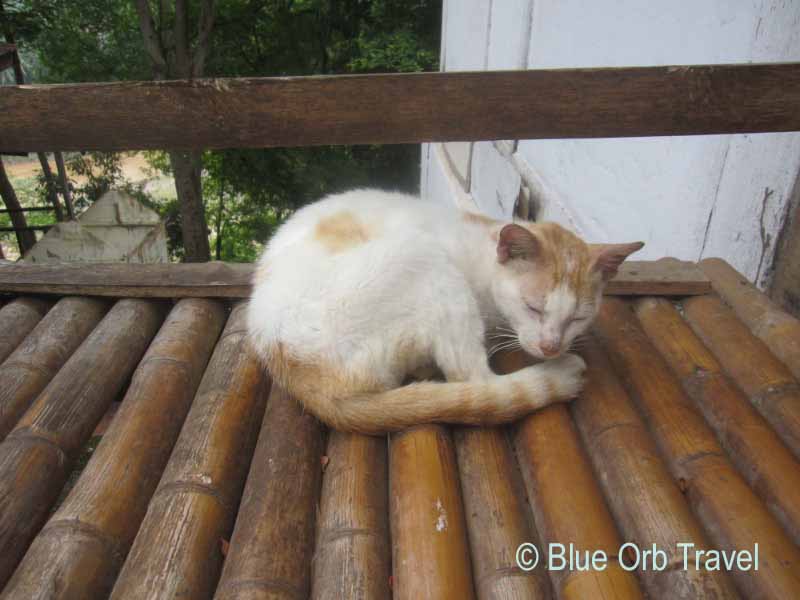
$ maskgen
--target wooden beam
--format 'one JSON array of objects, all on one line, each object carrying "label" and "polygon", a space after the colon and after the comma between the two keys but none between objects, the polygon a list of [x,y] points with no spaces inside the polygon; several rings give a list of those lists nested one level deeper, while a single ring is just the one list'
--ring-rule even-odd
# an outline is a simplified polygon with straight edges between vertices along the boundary
[{"label": "wooden beam", "polygon": [[6,86],[0,88],[0,127],[3,147],[36,151],[230,148],[506,139],[583,138],[735,133],[800,130],[800,63],[717,65],[506,71],[321,76]]},{"label": "wooden beam", "polygon": [[250,296],[250,282],[254,265],[217,262],[204,263],[166,264],[127,264],[123,263],[103,264],[70,263],[52,264],[14,264],[0,267],[0,291],[11,292],[30,290],[43,294],[154,298],[201,297],[243,298]]},{"label": "wooden beam", "polygon": [[[0,266],[0,293],[13,293],[152,298],[206,297],[245,298],[250,296],[253,264],[210,262],[179,264],[127,264],[123,263],[103,264],[70,263],[54,264],[17,264]],[[609,283],[606,289],[606,295],[663,295],[684,296],[710,293],[711,286],[707,278],[694,264],[670,259],[656,261],[632,261],[624,263],[617,277]]]}]

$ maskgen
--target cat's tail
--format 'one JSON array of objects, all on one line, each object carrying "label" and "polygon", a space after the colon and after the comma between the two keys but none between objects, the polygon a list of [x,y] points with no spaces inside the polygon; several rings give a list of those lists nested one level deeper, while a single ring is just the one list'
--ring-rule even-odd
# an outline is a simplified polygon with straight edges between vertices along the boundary
[{"label": "cat's tail", "polygon": [[576,355],[567,355],[557,359],[525,368],[509,375],[491,377],[486,380],[458,382],[418,382],[387,391],[342,396],[313,395],[301,399],[306,407],[320,419],[336,429],[369,434],[379,434],[400,430],[416,424],[441,422],[474,425],[494,425],[509,422],[553,402],[573,398],[580,391],[585,363]]}]

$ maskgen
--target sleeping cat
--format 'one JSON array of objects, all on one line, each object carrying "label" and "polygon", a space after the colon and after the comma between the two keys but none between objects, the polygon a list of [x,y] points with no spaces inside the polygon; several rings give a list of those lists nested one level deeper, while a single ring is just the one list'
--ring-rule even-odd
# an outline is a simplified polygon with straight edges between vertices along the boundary
[{"label": "sleeping cat", "polygon": [[[587,329],[598,311],[604,285],[624,259],[644,244],[589,245],[555,223],[504,223],[406,195],[375,190],[356,190],[323,199],[296,212],[274,235],[257,267],[248,314],[249,339],[275,379],[320,419],[336,429],[375,434],[431,422],[491,425],[507,422],[551,403],[570,399],[580,392],[585,365],[580,357],[566,353],[575,339]],[[516,346],[545,361],[505,376],[494,374],[489,366],[485,335],[490,330],[500,331],[501,346]],[[407,376],[433,366],[440,368],[447,382],[426,381],[402,385]]]}]

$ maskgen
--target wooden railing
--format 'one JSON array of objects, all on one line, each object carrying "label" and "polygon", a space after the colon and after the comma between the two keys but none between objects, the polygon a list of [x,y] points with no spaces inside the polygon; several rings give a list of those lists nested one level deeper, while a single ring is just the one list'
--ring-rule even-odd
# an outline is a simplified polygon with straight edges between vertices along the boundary
[{"label": "wooden railing", "polygon": [[800,63],[778,64],[615,68],[329,76],[10,86],[0,87],[0,150],[115,150],[297,146],[329,144],[405,143],[468,140],[613,137],[800,131]]}]

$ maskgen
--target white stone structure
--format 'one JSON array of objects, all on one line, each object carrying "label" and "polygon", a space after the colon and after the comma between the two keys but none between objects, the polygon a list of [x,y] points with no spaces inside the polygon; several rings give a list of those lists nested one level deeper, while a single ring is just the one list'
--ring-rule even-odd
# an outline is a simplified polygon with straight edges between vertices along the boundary
[{"label": "white stone structure", "polygon": [[77,262],[118,262],[141,263],[168,262],[167,237],[165,227],[158,214],[129,195],[118,191],[109,191],[73,221],[58,223],[44,235],[23,259],[28,261],[40,263]]},{"label": "white stone structure", "polygon": [[[667,255],[689,260],[720,255],[761,286],[768,284],[777,236],[787,213],[800,162],[800,134],[727,135],[623,139],[511,141],[423,145],[421,186],[424,197],[447,199],[491,215],[510,217],[519,194],[534,199],[538,219],[559,221],[592,242],[645,240],[646,248],[635,257],[649,260]],[[446,71],[800,61],[800,2],[772,0],[678,0],[667,2],[632,0],[444,0],[441,64]]]}]

